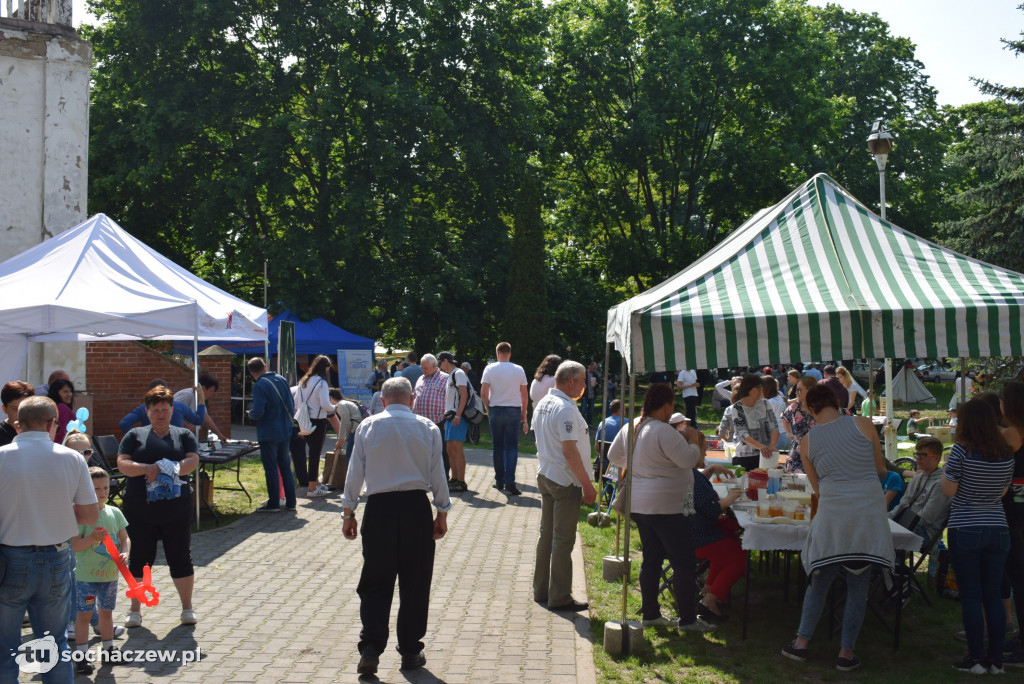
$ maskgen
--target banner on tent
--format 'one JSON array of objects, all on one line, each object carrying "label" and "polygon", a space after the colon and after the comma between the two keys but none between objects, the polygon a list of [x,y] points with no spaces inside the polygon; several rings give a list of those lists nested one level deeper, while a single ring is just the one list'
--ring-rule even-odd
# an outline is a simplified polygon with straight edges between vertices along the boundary
[{"label": "banner on tent", "polygon": [[298,381],[295,348],[295,327],[293,322],[283,320],[280,325],[278,340],[278,373],[286,378],[290,385],[295,385]]},{"label": "banner on tent", "polygon": [[372,396],[370,390],[365,387],[366,381],[373,369],[373,353],[368,350],[347,350],[337,349],[339,387],[345,397],[350,399],[355,398],[368,405]]}]

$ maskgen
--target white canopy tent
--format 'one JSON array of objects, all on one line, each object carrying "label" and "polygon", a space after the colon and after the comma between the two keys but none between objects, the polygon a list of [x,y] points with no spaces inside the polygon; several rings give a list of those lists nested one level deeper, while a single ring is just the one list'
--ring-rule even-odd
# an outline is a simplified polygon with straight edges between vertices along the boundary
[{"label": "white canopy tent", "polygon": [[[266,341],[268,325],[267,310],[247,303],[210,284],[135,239],[103,213],[96,216],[0,264],[0,328],[5,334],[0,340],[0,378],[20,378],[30,342],[147,339],[192,339],[194,354],[194,384],[198,385],[198,340]],[[199,521],[199,488],[195,486],[196,526]]]},{"label": "white canopy tent", "polygon": [[247,303],[210,284],[167,259],[127,233],[105,214],[98,215],[0,264],[0,358],[5,360],[0,378],[20,378],[29,342],[152,339],[262,341],[267,339],[267,310]]},{"label": "white canopy tent", "polygon": [[[896,376],[892,379],[891,388],[892,397],[896,400],[901,400],[904,404],[925,403],[936,403],[936,398],[924,385],[914,372],[909,371],[905,365]],[[881,396],[887,398],[890,390],[886,390]]]}]

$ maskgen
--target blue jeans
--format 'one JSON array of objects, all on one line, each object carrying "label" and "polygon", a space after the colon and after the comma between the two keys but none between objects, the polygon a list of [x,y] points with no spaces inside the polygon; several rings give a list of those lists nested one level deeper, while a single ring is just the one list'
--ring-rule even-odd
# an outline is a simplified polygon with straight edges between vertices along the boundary
[{"label": "blue jeans", "polygon": [[592,424],[594,405],[595,407],[595,397],[587,397],[585,393],[581,400],[581,404],[580,411],[588,426]]},{"label": "blue jeans", "polygon": [[846,573],[847,592],[844,610],[840,643],[841,648],[853,651],[865,616],[869,588],[872,571],[870,567],[855,574],[837,564],[821,567],[812,575],[810,585],[805,593],[800,624],[797,633],[800,638],[810,640],[824,608],[829,589],[841,570]]},{"label": "blue jeans", "polygon": [[947,531],[951,558],[960,594],[961,612],[967,638],[969,658],[983,660],[986,655],[984,644],[986,619],[988,630],[988,657],[995,662],[1002,663],[1002,647],[1005,635],[1005,613],[1000,593],[1000,586],[1010,548],[1010,536],[1008,527],[973,527],[951,528]]},{"label": "blue jeans", "polygon": [[[0,584],[0,683],[18,682],[19,663],[10,654],[19,652],[30,657],[37,673],[52,666],[42,677],[42,682],[68,684],[74,679],[71,661],[61,662],[60,654],[68,650],[66,628],[69,611],[71,576],[71,549],[68,543],[63,549],[0,546],[0,566],[5,566]],[[25,649],[21,643],[21,624],[27,608],[35,639],[46,639],[48,643]]]},{"label": "blue jeans", "polygon": [[279,508],[279,502],[280,482],[278,478],[278,469],[280,471],[284,486],[287,507],[294,507],[296,503],[295,481],[291,469],[290,446],[290,439],[277,442],[267,441],[259,442],[261,458],[268,490],[268,500],[267,507],[272,508]]},{"label": "blue jeans", "polygon": [[518,437],[521,424],[522,409],[518,407],[492,406],[489,410],[489,423],[492,440],[492,455],[495,474],[495,483],[501,485],[514,485],[518,456]]}]

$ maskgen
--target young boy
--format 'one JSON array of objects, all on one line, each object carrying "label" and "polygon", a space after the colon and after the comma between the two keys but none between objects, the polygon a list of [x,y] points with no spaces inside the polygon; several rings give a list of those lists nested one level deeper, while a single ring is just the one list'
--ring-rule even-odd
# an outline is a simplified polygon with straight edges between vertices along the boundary
[{"label": "young boy", "polygon": [[919,428],[924,426],[931,421],[927,418],[921,418],[921,414],[919,410],[911,410],[909,413],[909,418],[907,428],[907,434],[909,439],[916,439]]},{"label": "young boy", "polygon": [[[118,569],[102,541],[108,533],[116,540],[122,561],[127,564],[130,544],[126,531],[127,521],[119,509],[106,503],[109,493],[110,480],[106,471],[97,466],[89,469],[99,505],[99,517],[95,526],[79,526],[79,536],[72,539],[72,548],[76,553],[76,566],[75,571],[77,606],[77,618],[75,627],[76,648],[83,653],[88,649],[89,623],[94,607],[98,607],[100,633],[104,651],[112,653],[114,636],[113,615],[118,589]],[[91,674],[95,667],[86,659],[76,662],[76,671],[81,674]]]}]

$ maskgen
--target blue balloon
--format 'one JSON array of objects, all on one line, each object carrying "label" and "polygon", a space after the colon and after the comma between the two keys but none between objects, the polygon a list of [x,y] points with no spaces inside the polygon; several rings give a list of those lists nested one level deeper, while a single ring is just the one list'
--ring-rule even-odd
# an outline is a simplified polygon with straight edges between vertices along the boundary
[{"label": "blue balloon", "polygon": [[83,423],[88,420],[90,415],[89,410],[85,407],[81,407],[76,411],[76,416],[77,420]]}]

